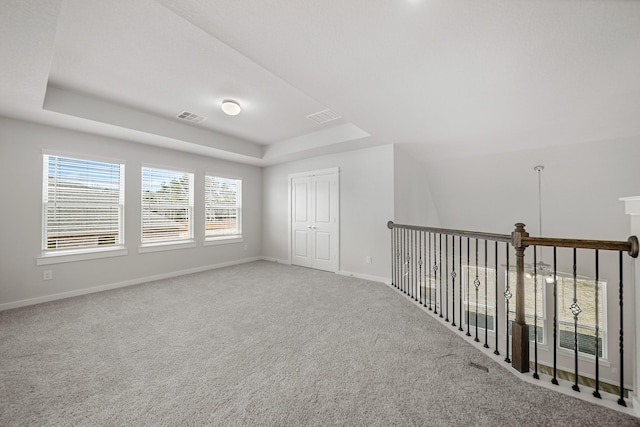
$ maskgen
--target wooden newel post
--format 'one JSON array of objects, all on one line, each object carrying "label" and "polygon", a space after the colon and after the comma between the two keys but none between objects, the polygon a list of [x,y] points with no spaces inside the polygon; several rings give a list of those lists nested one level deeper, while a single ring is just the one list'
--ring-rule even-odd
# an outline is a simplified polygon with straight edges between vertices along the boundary
[{"label": "wooden newel post", "polygon": [[526,246],[522,242],[522,237],[528,237],[529,235],[525,230],[525,225],[517,222],[515,230],[512,234],[512,244],[516,251],[516,270],[517,274],[516,285],[516,317],[512,324],[512,367],[522,373],[529,372],[529,327],[526,323],[525,318],[525,295],[524,272],[524,258]]}]

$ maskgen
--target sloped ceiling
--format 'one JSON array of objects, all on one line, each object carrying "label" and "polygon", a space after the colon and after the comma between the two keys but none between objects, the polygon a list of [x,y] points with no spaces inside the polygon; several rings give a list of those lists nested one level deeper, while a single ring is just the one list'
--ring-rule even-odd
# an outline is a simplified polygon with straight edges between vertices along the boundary
[{"label": "sloped ceiling", "polygon": [[[483,0],[406,0],[384,1],[356,0],[295,1],[119,0],[76,0],[60,1],[4,0],[0,6],[0,68],[0,111],[2,115],[259,165],[382,144],[400,144],[415,158],[424,160],[531,149],[640,135],[640,2],[617,0]],[[225,116],[219,108],[222,99],[236,99],[244,110],[236,117]],[[305,117],[329,108],[341,117],[321,125]],[[175,117],[186,110],[207,118],[198,124],[181,121]]]}]

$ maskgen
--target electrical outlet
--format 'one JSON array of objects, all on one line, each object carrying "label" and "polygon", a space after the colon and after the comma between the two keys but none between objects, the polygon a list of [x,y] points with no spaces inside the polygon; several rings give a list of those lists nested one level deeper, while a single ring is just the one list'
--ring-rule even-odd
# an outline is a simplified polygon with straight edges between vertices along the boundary
[{"label": "electrical outlet", "polygon": [[365,262],[368,264],[371,264],[372,263],[372,259],[371,256],[366,256]]},{"label": "electrical outlet", "polygon": [[248,249],[248,245],[244,245],[244,250],[247,251]]},{"label": "electrical outlet", "polygon": [[47,270],[43,271],[43,280],[52,280],[53,277],[52,270]]}]

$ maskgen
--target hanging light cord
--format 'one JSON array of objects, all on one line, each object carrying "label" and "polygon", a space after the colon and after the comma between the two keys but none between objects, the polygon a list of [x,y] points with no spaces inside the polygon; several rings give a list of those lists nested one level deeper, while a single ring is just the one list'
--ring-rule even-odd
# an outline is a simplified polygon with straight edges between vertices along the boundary
[{"label": "hanging light cord", "polygon": [[538,173],[538,193],[539,227],[539,237],[542,237],[542,203],[541,176],[541,171],[545,168],[542,166],[536,166],[535,169]]}]

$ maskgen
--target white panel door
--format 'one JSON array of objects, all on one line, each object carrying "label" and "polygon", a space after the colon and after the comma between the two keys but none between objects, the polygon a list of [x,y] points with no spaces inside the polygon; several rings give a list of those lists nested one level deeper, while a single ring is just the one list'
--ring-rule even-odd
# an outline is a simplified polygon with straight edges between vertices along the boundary
[{"label": "white panel door", "polygon": [[292,220],[291,229],[291,256],[293,264],[334,272],[337,271],[338,252],[338,177],[337,173],[296,177],[291,179],[291,197],[292,209],[291,216]]},{"label": "white panel door", "polygon": [[292,209],[291,216],[292,221],[291,226],[292,245],[291,246],[291,255],[293,264],[307,267],[312,267],[312,259],[311,254],[312,244],[311,213],[312,215],[311,182],[311,176],[292,179],[291,188],[292,193],[291,198]]},{"label": "white panel door", "polygon": [[335,174],[329,175],[320,175],[312,177],[312,222],[311,226],[312,234],[312,267],[315,268],[330,271],[336,271],[335,266],[333,248],[335,233],[334,219],[337,215],[334,205],[333,195],[336,190],[336,183]]}]

